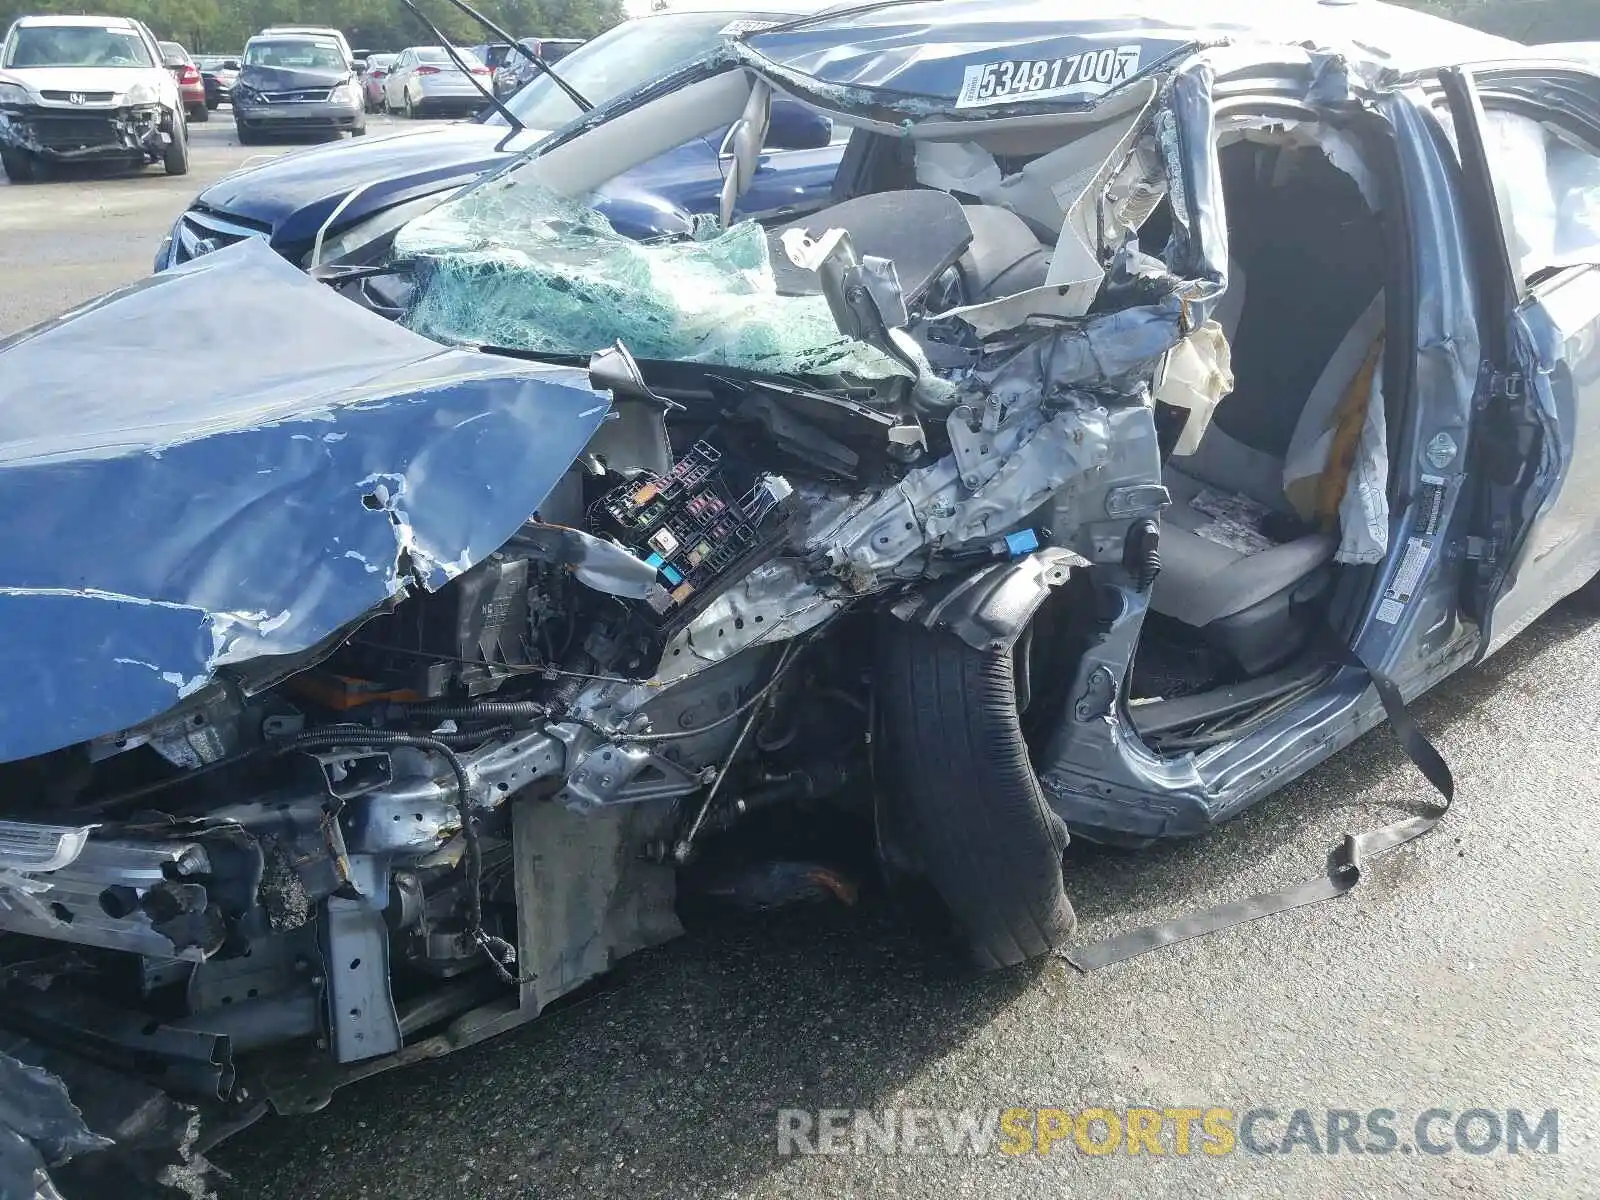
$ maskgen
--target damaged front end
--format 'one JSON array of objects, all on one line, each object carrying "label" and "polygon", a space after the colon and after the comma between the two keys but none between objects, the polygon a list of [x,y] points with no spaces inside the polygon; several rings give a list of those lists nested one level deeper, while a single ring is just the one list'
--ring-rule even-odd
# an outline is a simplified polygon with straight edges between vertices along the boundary
[{"label": "damaged front end", "polygon": [[[1206,76],[1131,75],[1108,109],[1044,113],[1012,168],[921,111],[893,115],[931,131],[912,186],[864,186],[833,208],[776,229],[735,220],[781,77],[722,61],[675,82],[639,148],[726,127],[731,166],[721,219],[674,243],[629,243],[580,202],[597,160],[576,134],[365,249],[302,275],[252,239],[0,344],[0,497],[17,519],[0,536],[0,661],[9,683],[0,705],[0,1026],[28,1042],[115,1066],[220,1123],[319,1107],[341,1082],[468,1044],[527,1020],[628,953],[675,936],[674,887],[706,839],[771,806],[871,811],[868,649],[880,620],[943,622],[974,642],[1014,640],[1033,609],[997,615],[939,599],[996,564],[1014,564],[1048,592],[1082,570],[1134,605],[1149,593],[1163,451],[1217,399],[1203,387],[1170,388],[1171,430],[1156,415],[1167,356],[1200,330],[1222,285],[1180,127]],[[870,130],[883,123],[881,101],[829,95],[829,110]],[[637,96],[595,120],[592,133],[633,141]],[[1140,247],[1139,229],[1161,203],[1169,229],[1159,255]],[[168,386],[175,362],[194,387]]]},{"label": "damaged front end", "polygon": [[128,159],[149,163],[161,161],[166,150],[165,113],[160,104],[134,105],[115,107],[56,104],[11,103],[0,98],[0,148],[30,154],[47,161],[74,162]]}]

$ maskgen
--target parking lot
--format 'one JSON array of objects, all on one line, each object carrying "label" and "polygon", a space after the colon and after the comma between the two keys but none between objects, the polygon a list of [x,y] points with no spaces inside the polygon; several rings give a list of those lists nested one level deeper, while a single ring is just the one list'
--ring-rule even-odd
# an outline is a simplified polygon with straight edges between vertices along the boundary
[{"label": "parking lot", "polygon": [[[1063,961],[976,980],[963,973],[880,902],[700,921],[685,940],[640,957],[608,986],[520,1032],[440,1061],[350,1087],[319,1115],[263,1122],[217,1152],[224,1196],[255,1198],[501,1196],[1228,1196],[1592,1195],[1600,1160],[1600,956],[1592,930],[1600,896],[1592,821],[1600,785],[1600,624],[1571,604],[1556,611],[1487,665],[1458,677],[1415,710],[1454,768],[1460,800],[1429,838],[1376,860],[1356,893],[1082,977]],[[1085,940],[1316,875],[1339,837],[1401,817],[1429,793],[1392,741],[1380,731],[1207,840],[1140,855],[1072,850],[1068,876]],[[162,236],[197,189],[256,158],[293,147],[241,148],[226,115],[194,130],[191,175],[78,173],[24,188],[0,183],[0,337],[146,274]],[[1086,1154],[1069,1137],[1046,1155],[1035,1152],[779,1154],[778,1110],[1128,1109],[1273,1109],[1260,1140],[1286,1153]],[[1559,1153],[1417,1153],[1406,1134],[1412,1116],[1433,1109],[1559,1112]],[[1395,1154],[1332,1154],[1282,1136],[1292,1111],[1394,1109],[1402,1135]],[[373,117],[371,138],[401,124]]]},{"label": "parking lot", "polygon": [[[249,164],[303,148],[290,142],[248,147],[239,146],[229,111],[223,108],[206,123],[190,125],[191,169],[187,176],[167,177],[158,165],[118,175],[96,166],[62,170],[50,183],[16,186],[0,177],[0,281],[0,329],[10,331],[78,304],[148,272],[161,240],[197,192],[218,179]],[[435,124],[374,114],[369,117],[369,139]]]}]

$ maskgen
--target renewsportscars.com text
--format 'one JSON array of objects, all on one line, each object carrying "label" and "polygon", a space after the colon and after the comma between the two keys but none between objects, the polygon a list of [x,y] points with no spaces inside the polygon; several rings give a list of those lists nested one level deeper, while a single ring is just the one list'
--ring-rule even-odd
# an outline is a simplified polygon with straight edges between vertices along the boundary
[{"label": "renewsportscars.com text", "polygon": [[1325,1108],[1254,1108],[1241,1110],[1220,1106],[1026,1107],[983,1109],[780,1109],[777,1114],[777,1150],[780,1155],[995,1154],[1014,1157],[1066,1154],[1217,1158],[1232,1155],[1414,1155],[1559,1154],[1559,1110],[1430,1107],[1420,1110]]}]

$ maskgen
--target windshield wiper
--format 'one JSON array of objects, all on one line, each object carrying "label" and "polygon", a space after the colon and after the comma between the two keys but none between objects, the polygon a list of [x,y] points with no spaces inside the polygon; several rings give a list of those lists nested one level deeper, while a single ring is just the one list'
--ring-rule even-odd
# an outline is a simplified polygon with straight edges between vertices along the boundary
[{"label": "windshield wiper", "polygon": [[502,148],[509,139],[526,128],[516,116],[493,92],[492,88],[486,88],[467,65],[453,44],[440,30],[418,7],[413,0],[400,1],[424,24],[450,59],[473,83],[489,102],[508,121],[510,128],[506,138],[501,143]]},{"label": "windshield wiper", "polygon": [[595,106],[563,78],[539,55],[469,4],[464,0],[446,0],[452,5],[474,19],[536,66],[554,82],[581,111],[587,113]]}]

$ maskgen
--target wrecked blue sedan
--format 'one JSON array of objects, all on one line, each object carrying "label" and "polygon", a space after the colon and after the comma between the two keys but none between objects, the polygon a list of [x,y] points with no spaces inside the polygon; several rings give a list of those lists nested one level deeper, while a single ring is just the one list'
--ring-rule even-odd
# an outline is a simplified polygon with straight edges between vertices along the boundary
[{"label": "wrecked blue sedan", "polygon": [[[1058,950],[1086,969],[1353,885],[1364,856],[1426,832],[1430,817],[1350,840],[1326,881],[1080,948],[1061,857],[1069,837],[1130,846],[1205,833],[1389,718],[1424,775],[1449,800],[1450,772],[1405,714],[1403,702],[1493,651],[1600,570],[1600,75],[1383,3],[1126,3],[1055,15],[1003,0],[881,4],[730,36],[720,51],[580,119],[484,182],[395,227],[350,230],[304,274],[253,241],[227,248],[0,345],[0,658],[2,1067],[54,1090],[46,1134],[18,1130],[8,1169],[91,1163],[154,1136],[116,1116],[160,1101],[190,1158],[194,1125],[228,1132],[262,1112],[314,1110],[343,1082],[477,1041],[525,1021],[631,952],[675,935],[675,892],[772,812],[790,829],[859,824],[888,878],[930,881],[975,962],[994,969]],[[723,129],[721,219],[647,244],[622,237],[586,201],[620,172]],[[829,208],[785,225],[733,221],[781,99],[852,129]],[[822,868],[775,873],[762,902],[848,889]],[[156,386],[178,360],[199,389]]]}]

